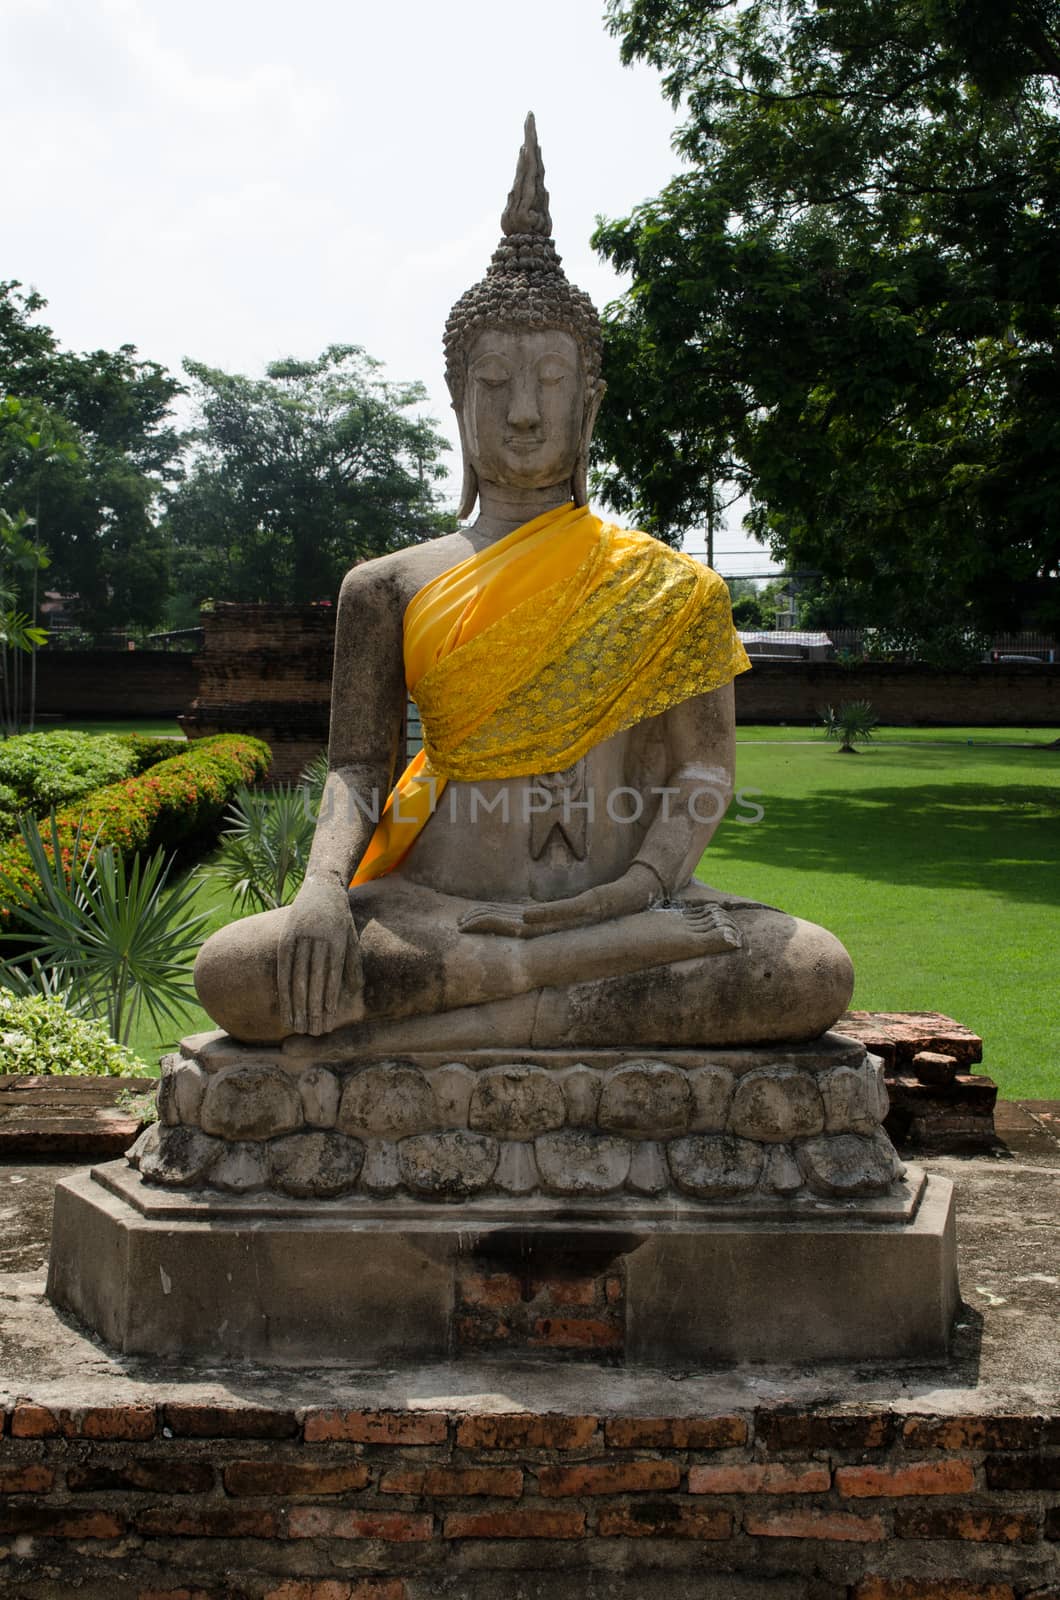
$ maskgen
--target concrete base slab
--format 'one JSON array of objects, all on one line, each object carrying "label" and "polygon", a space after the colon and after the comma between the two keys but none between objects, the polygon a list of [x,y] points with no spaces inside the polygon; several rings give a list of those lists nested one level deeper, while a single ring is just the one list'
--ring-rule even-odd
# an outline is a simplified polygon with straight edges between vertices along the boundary
[{"label": "concrete base slab", "polygon": [[649,1366],[735,1361],[940,1361],[946,1357],[958,1296],[952,1184],[911,1170],[912,1213],[901,1220],[878,1219],[851,1202],[836,1202],[784,1221],[731,1215],[729,1220],[630,1209],[624,1218],[525,1209],[501,1214],[437,1207],[397,1216],[391,1206],[353,1210],[326,1203],[250,1216],[211,1197],[208,1215],[189,1214],[194,1197],[177,1197],[169,1214],[145,1214],[122,1195],[117,1163],[61,1182],[56,1191],[48,1296],[122,1351],[208,1363],[232,1357],[290,1367],[353,1366],[446,1359],[454,1350],[457,1269],[461,1261],[484,1255],[522,1270],[546,1270],[551,1260],[581,1258],[589,1271],[621,1272],[625,1282],[627,1363]]}]

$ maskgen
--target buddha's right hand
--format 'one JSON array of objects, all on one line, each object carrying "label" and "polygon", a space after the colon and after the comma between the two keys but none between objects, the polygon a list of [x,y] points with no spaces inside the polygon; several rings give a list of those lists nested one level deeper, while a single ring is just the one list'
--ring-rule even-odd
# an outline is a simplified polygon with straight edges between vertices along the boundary
[{"label": "buddha's right hand", "polygon": [[356,932],[345,886],[335,877],[307,877],[287,912],[278,948],[278,992],[282,1021],[293,1033],[319,1036],[335,1028],[341,999],[358,993],[361,980],[361,965]]}]

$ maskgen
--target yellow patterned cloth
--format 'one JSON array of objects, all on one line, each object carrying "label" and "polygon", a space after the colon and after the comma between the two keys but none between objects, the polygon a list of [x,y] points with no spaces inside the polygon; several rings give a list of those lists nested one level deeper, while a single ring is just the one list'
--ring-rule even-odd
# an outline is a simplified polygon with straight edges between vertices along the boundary
[{"label": "yellow patterned cloth", "polygon": [[623,530],[570,503],[528,523],[423,587],[408,606],[404,624],[405,681],[421,712],[425,746],[397,782],[352,883],[362,883],[391,871],[409,851],[449,778],[470,781],[528,776],[566,768],[611,735],[730,681],[750,665],[733,625],[727,587],[713,570],[639,532]]}]

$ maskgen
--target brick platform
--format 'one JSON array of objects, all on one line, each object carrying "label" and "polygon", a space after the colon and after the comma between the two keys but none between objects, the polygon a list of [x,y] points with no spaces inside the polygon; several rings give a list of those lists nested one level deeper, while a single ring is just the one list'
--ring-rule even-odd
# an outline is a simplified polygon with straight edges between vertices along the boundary
[{"label": "brick platform", "polygon": [[91,1600],[426,1600],[430,1597],[534,1597],[751,1596],[966,1600],[1043,1600],[1060,1558],[1060,1417],[809,1410],[782,1405],[698,1415],[577,1414],[458,1408],[438,1401],[414,1410],[282,1409],[178,1401],[57,1409],[22,1401],[7,1415],[0,1452],[0,1593],[30,1598],[72,1593]]},{"label": "brick platform", "polygon": [[139,1096],[156,1090],[158,1079],[51,1075],[47,1076],[0,1075],[0,1160],[48,1156],[57,1159],[106,1159],[121,1156],[144,1127],[142,1121],[117,1106],[124,1090]]},{"label": "brick platform", "polygon": [[890,1109],[884,1125],[891,1138],[902,1147],[915,1150],[989,1149],[997,1142],[994,1117],[998,1088],[990,1077],[969,1070],[983,1059],[983,1040],[949,1016],[934,1012],[906,1012],[898,1013],[850,1011],[837,1022],[835,1030],[856,1039],[883,1062]]}]

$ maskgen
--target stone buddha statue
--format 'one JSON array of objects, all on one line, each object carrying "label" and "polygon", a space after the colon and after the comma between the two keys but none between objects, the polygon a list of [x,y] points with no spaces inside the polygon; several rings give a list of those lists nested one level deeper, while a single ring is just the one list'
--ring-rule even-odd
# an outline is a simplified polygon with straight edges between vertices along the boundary
[{"label": "stone buddha statue", "polygon": [[[464,473],[460,531],[358,566],[345,577],[338,608],[327,782],[306,878],[291,907],[232,923],[206,942],[195,971],[204,1008],[237,1041],[332,1040],[385,1051],[512,1046],[698,1046],[812,1040],[833,1024],[850,1002],[853,969],[841,944],[824,929],[701,884],[693,876],[732,797],[734,754],[733,677],[747,667],[721,578],[685,555],[599,519],[585,505],[589,440],[602,395],[600,323],[588,297],[567,282],[553,243],[541,156],[531,116],[502,224],[503,237],[485,279],[457,301],[446,327],[447,379],[459,424]],[[407,691],[420,704],[426,749],[394,783]]]}]

